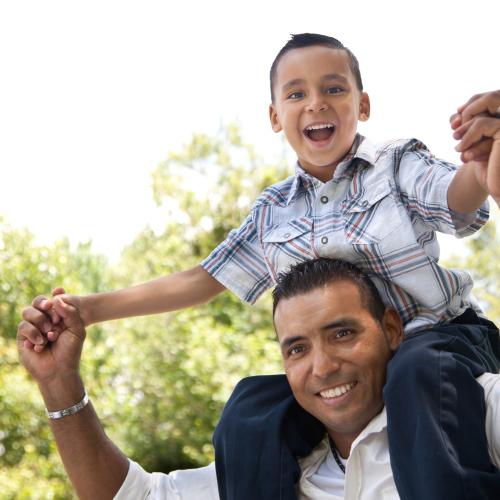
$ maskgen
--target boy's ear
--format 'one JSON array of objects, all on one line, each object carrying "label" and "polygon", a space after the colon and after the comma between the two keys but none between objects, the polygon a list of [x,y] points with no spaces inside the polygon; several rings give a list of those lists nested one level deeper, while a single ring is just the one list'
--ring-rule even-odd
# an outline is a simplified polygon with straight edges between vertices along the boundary
[{"label": "boy's ear", "polygon": [[362,121],[366,121],[369,119],[370,113],[370,100],[368,95],[366,92],[362,92],[360,100],[359,109],[359,120]]},{"label": "boy's ear", "polygon": [[279,133],[282,129],[281,125],[279,121],[277,112],[275,108],[274,104],[271,103],[269,106],[269,116],[272,129],[275,133]]}]

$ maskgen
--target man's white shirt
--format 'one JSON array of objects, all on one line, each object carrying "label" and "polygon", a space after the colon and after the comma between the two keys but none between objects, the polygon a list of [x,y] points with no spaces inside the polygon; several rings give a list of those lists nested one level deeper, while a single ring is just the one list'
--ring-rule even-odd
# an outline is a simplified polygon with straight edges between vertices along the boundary
[{"label": "man's white shirt", "polygon": [[[395,500],[399,498],[394,482],[390,462],[388,445],[386,413],[385,409],[372,420],[353,443],[349,457],[344,463],[346,470],[344,477],[333,457],[326,438],[316,447],[310,455],[299,461],[302,473],[297,488],[298,500]],[[215,467],[214,463],[202,468],[176,471],[168,474],[158,473],[148,473],[135,462],[131,461],[126,479],[115,497],[115,500],[219,500]],[[486,406],[486,419],[485,424],[489,447],[489,453],[493,464],[500,468],[500,379],[500,375],[486,373],[477,379],[484,389]]]}]

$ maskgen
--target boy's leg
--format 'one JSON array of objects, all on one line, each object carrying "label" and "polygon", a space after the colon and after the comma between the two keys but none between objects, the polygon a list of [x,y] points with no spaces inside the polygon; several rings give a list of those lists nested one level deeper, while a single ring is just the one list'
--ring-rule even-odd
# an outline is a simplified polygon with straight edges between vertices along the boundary
[{"label": "boy's leg", "polygon": [[485,431],[485,406],[483,389],[474,379],[486,371],[498,372],[498,331],[492,323],[477,317],[473,311],[469,310],[452,323],[408,336],[404,341],[389,364],[384,396],[388,418],[388,431],[391,463],[398,492],[403,500],[419,500],[466,499],[475,500],[500,498],[500,472],[490,462]]},{"label": "boy's leg", "polygon": [[321,440],[325,433],[323,425],[299,406],[294,399],[286,377],[281,375],[250,377],[238,383],[226,405],[214,434],[213,440],[215,451],[218,487],[221,500],[296,500],[295,485],[300,476],[300,470],[295,456],[306,456]]}]

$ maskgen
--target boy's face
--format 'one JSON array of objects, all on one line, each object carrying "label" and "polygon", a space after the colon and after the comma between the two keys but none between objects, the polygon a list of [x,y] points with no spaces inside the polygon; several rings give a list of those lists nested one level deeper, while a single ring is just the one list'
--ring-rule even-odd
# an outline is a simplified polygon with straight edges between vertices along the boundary
[{"label": "boy's face", "polygon": [[358,120],[365,121],[369,118],[370,106],[368,95],[359,91],[349,65],[348,55],[345,51],[323,46],[311,46],[291,50],[283,56],[278,65],[274,83],[275,100],[270,106],[270,119],[272,127],[275,132],[283,131],[288,141],[297,154],[300,165],[313,176],[325,182],[332,178],[335,168],[351,148],[356,134]]}]

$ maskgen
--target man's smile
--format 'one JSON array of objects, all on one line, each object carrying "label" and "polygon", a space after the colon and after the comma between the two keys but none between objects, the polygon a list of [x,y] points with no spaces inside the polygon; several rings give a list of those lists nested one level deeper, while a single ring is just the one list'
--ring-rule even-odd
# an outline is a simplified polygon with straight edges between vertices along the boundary
[{"label": "man's smile", "polygon": [[319,391],[318,394],[323,400],[332,400],[340,397],[344,395],[350,391],[353,387],[357,385],[357,381],[347,383],[343,384],[330,388]]}]

